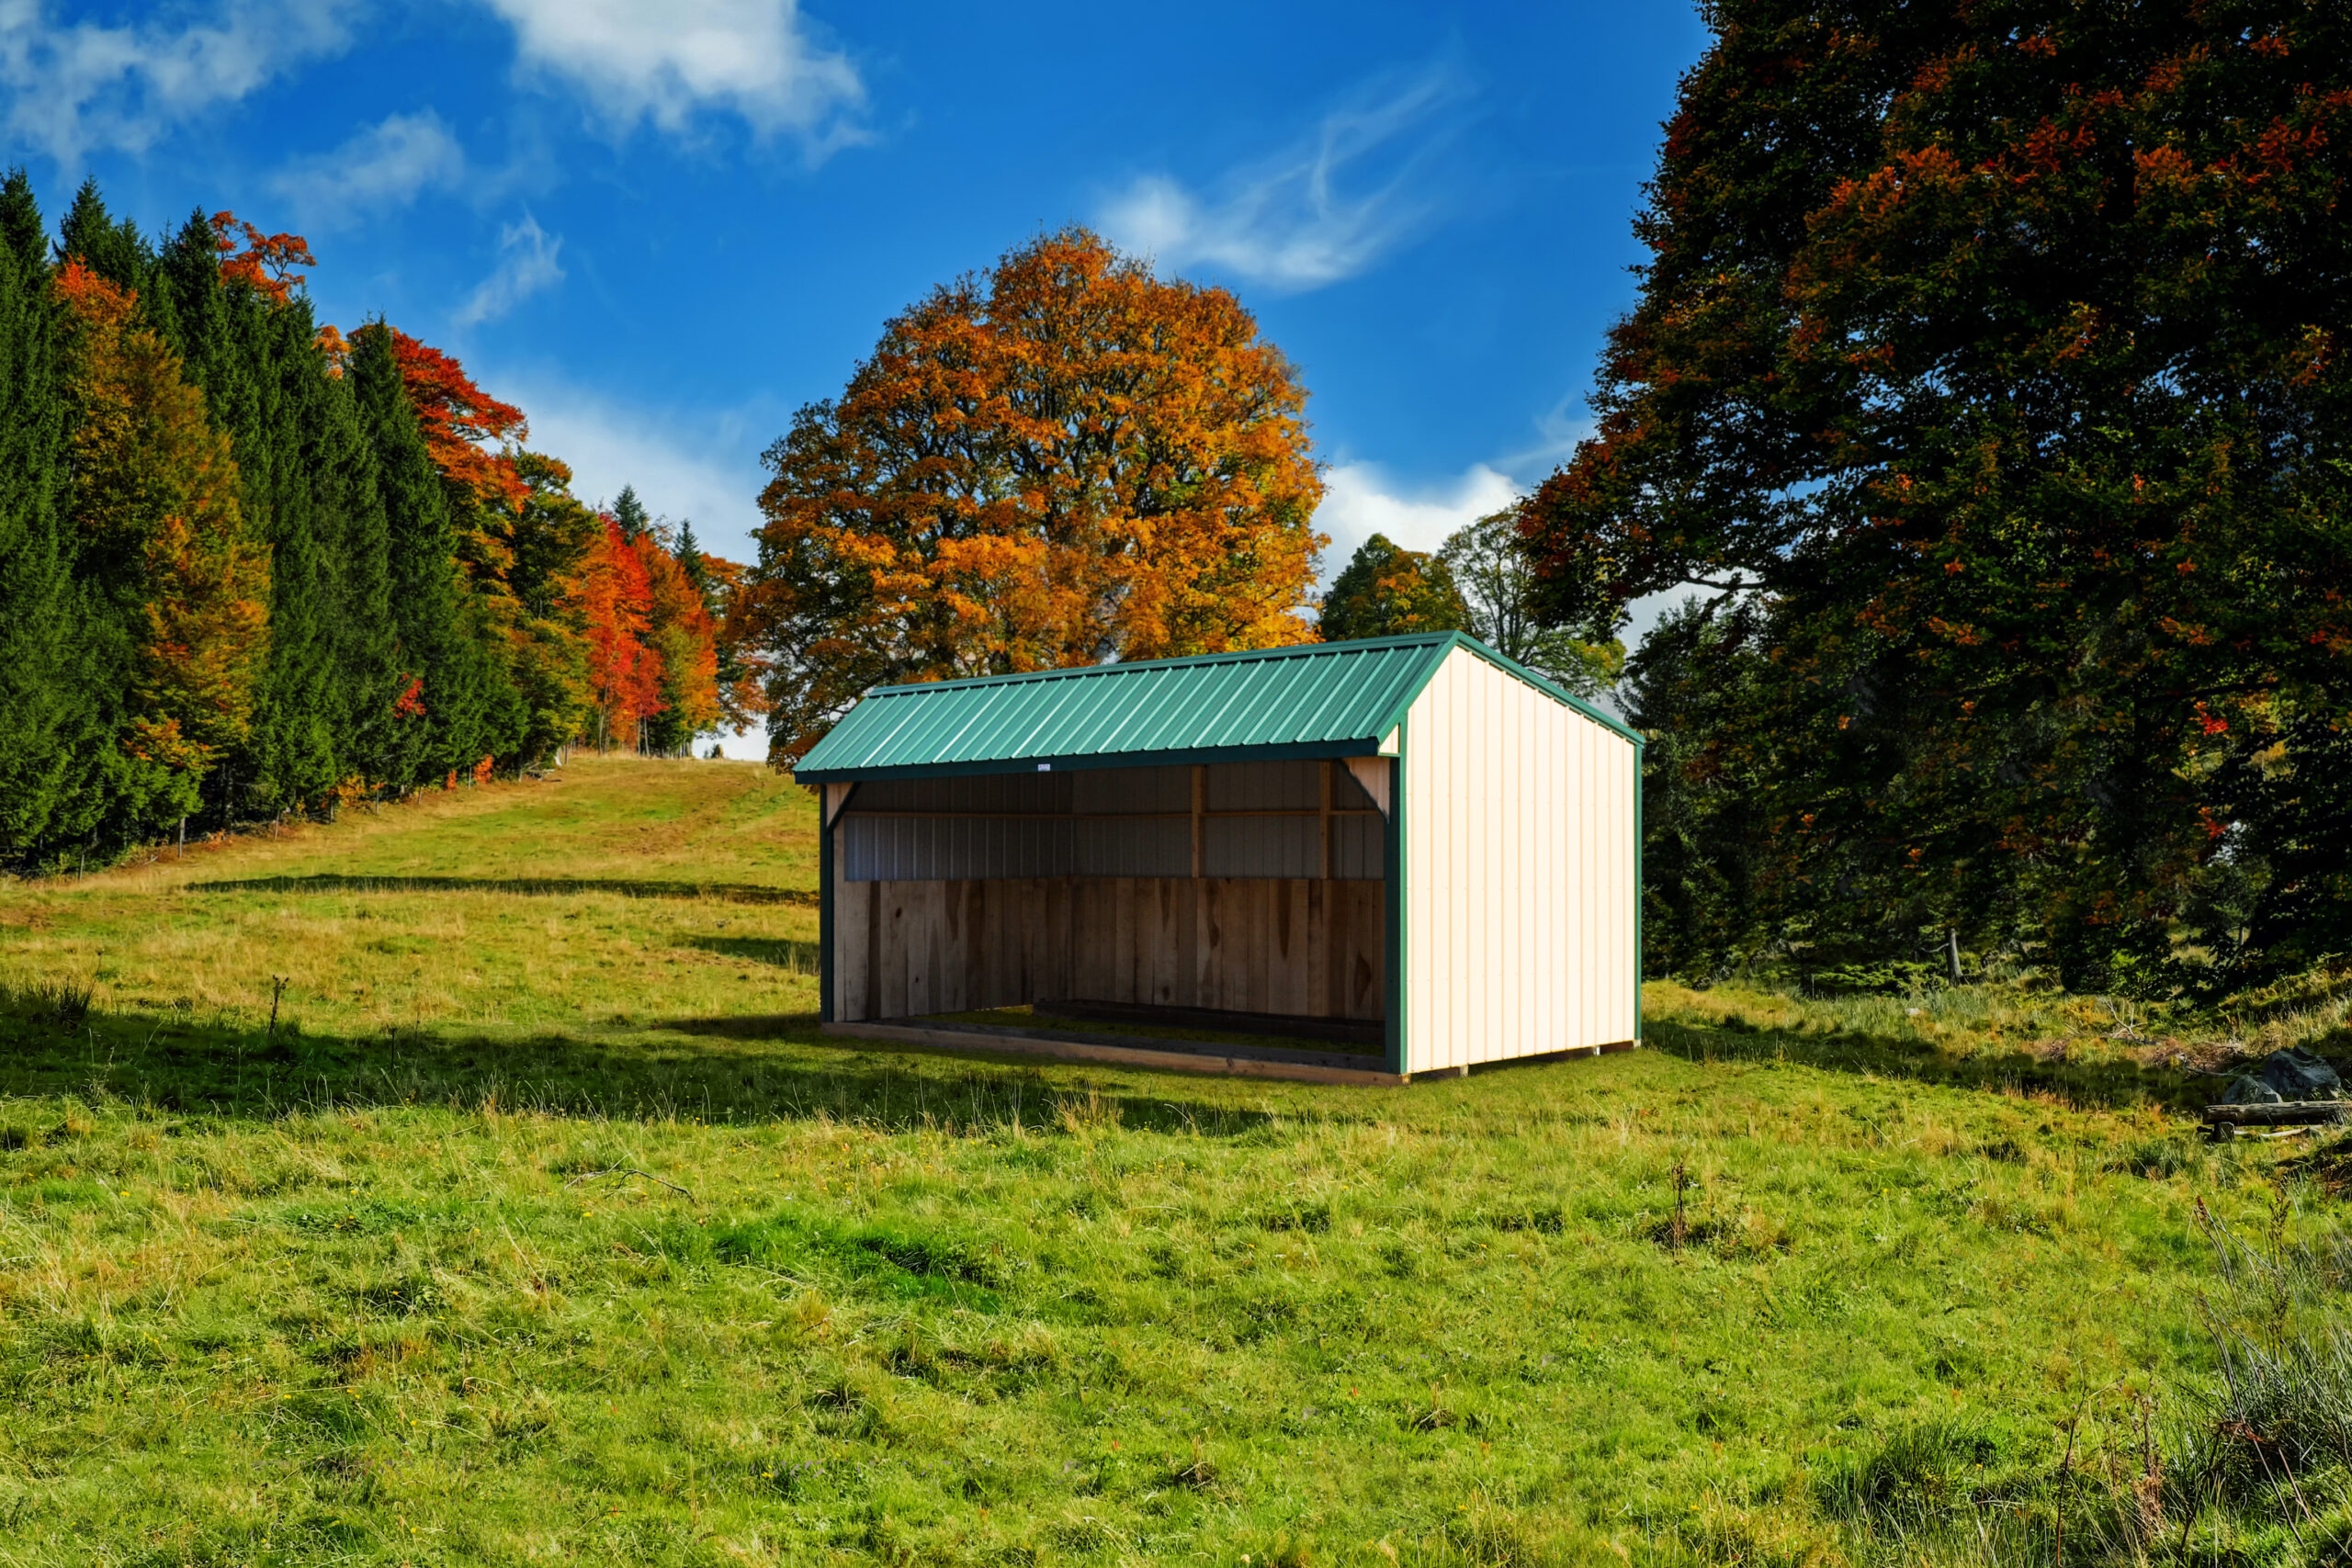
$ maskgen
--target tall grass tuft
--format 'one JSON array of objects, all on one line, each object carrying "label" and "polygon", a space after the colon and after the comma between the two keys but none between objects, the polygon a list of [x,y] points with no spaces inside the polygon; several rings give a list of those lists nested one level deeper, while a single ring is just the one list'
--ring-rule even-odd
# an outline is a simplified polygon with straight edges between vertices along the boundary
[{"label": "tall grass tuft", "polygon": [[2293,1204],[2283,1195],[2275,1202],[2264,1235],[2250,1240],[2199,1202],[2197,1219],[2215,1255],[2218,1282],[2199,1295],[2198,1313],[2215,1352],[2219,1377],[2200,1396],[2200,1416],[2185,1435],[2180,1473],[2191,1506],[2212,1499],[2267,1500],[2300,1508],[2301,1479],[2320,1469],[2352,1468],[2352,1331],[2345,1317],[2352,1297],[2352,1239],[2333,1225],[2301,1238],[2292,1236]]}]

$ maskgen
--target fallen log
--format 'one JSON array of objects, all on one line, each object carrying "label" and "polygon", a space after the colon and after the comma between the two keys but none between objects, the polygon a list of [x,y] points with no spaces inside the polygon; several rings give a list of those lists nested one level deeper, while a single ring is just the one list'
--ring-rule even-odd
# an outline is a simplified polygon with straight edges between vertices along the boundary
[{"label": "fallen log", "polygon": [[2315,1126],[2346,1122],[2352,1102],[2338,1100],[2319,1100],[2215,1105],[2206,1108],[2201,1117],[2214,1137],[2227,1136],[2238,1127]]}]

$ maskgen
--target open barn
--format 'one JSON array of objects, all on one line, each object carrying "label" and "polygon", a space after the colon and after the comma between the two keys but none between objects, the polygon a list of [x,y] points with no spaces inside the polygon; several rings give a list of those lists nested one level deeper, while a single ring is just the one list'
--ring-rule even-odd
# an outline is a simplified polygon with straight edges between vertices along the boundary
[{"label": "open barn", "polygon": [[828,1032],[927,1044],[1032,1051],[1276,1077],[1390,1082],[1515,1059],[1626,1049],[1640,1038],[1639,735],[1470,637],[1450,632],[878,688],[855,705],[795,770],[821,796],[821,1006]]}]

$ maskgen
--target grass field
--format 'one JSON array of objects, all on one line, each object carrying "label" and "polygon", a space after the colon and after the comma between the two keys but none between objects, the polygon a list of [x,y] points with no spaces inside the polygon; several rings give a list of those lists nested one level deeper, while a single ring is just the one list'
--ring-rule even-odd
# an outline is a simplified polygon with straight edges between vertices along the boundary
[{"label": "grass field", "polygon": [[2216,1038],[2337,1040],[2343,1002],[2327,988],[2168,1043],[2103,1003],[1972,991],[1836,1003],[1654,985],[1647,1051],[1395,1089],[1335,1089],[841,1047],[814,1032],[815,840],[806,793],[748,765],[589,760],[553,781],[472,789],[68,882],[0,888],[0,1563],[1820,1563],[1935,1561],[2321,1563],[2352,1541],[2344,1465],[2215,1476],[2211,1506],[2182,1481],[2211,1446],[2213,1349],[2196,1303],[2323,1332],[2344,1280],[2326,1255],[2260,1302],[2220,1283],[2198,1204],[2276,1262],[2333,1221],[2325,1170],[2296,1144],[2203,1146],[2180,1112],[2211,1089],[2165,1064],[2217,1055]]}]

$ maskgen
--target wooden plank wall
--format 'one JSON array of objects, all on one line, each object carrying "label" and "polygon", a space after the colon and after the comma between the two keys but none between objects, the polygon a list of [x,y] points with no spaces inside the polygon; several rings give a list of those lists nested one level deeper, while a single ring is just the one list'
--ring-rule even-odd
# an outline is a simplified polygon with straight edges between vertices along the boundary
[{"label": "wooden plank wall", "polygon": [[1385,991],[1384,884],[1375,881],[1247,878],[1039,878],[1001,880],[836,882],[833,904],[836,1021],[857,1021],[1073,998],[1375,1021],[1383,1017]]}]

